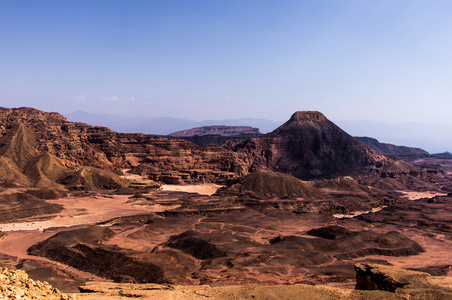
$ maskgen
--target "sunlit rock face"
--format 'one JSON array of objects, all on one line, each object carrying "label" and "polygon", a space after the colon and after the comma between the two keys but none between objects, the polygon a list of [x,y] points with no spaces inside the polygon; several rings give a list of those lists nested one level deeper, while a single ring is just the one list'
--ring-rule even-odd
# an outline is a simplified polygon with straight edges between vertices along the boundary
[{"label": "sunlit rock face", "polygon": [[236,173],[244,170],[242,159],[237,154],[218,146],[200,147],[190,142],[181,139],[150,135],[117,133],[105,127],[92,126],[82,123],[69,122],[66,118],[56,113],[48,113],[30,108],[0,108],[0,136],[4,136],[18,124],[32,132],[35,137],[35,141],[32,148],[37,153],[47,153],[59,159],[64,166],[71,167],[82,165],[110,169],[130,168],[143,164],[154,167],[159,170],[214,170],[218,172],[226,172],[230,171]]}]

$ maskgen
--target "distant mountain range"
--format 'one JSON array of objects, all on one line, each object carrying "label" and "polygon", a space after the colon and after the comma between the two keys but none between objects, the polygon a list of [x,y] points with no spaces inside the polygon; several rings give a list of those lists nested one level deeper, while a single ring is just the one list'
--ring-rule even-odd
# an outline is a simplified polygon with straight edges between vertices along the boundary
[{"label": "distant mountain range", "polygon": [[[142,116],[124,116],[104,114],[95,114],[81,111],[78,111],[64,115],[71,121],[76,122],[81,122],[97,126],[105,126],[117,132],[130,133],[141,133],[161,135],[168,135],[175,132],[198,127],[217,125],[236,126],[249,126],[258,128],[264,134],[274,130],[283,122],[277,122],[264,119],[251,118],[237,119],[213,120],[196,121],[166,117],[162,118],[157,118]],[[430,153],[438,153],[451,150],[452,146],[452,124],[441,124],[421,123],[411,122],[389,123],[361,120],[341,120],[334,122],[340,127],[353,136],[367,136],[375,138],[382,142],[397,145],[422,148]]]},{"label": "distant mountain range", "polygon": [[446,152],[441,153],[433,154],[434,157],[445,159],[452,159],[452,153],[446,151]]},{"label": "distant mountain range", "polygon": [[343,120],[334,122],[348,133],[354,136],[366,136],[374,138],[382,142],[398,145],[421,148],[431,153],[438,153],[452,150],[452,124],[442,123],[403,122],[398,122],[390,123],[362,120]]},{"label": "distant mountain range", "polygon": [[140,133],[162,135],[168,135],[172,133],[198,127],[217,125],[238,126],[249,126],[258,128],[262,133],[266,133],[272,131],[278,127],[282,123],[263,119],[249,118],[235,119],[213,120],[196,121],[166,117],[157,118],[141,116],[124,116],[105,114],[95,114],[81,111],[77,111],[64,116],[69,120],[75,122],[81,122],[97,126],[105,126],[117,132],[128,133]]},{"label": "distant mountain range", "polygon": [[376,139],[368,137],[354,137],[364,144],[375,150],[379,153],[388,156],[393,156],[399,158],[418,158],[429,157],[430,155],[428,152],[422,149],[418,148],[402,146],[398,146],[391,144],[385,143],[381,143]]},{"label": "distant mountain range", "polygon": [[198,127],[186,130],[175,132],[168,136],[174,137],[178,137],[189,141],[193,143],[198,145],[203,146],[210,144],[220,144],[225,142],[228,140],[242,140],[261,136],[262,134],[258,128],[247,126],[233,126],[218,125],[214,126],[208,126]]}]

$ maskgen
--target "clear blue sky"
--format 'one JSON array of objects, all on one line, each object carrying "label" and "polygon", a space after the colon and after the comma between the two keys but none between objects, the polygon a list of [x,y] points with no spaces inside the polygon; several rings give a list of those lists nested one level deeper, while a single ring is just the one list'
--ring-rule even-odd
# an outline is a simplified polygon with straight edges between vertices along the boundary
[{"label": "clear blue sky", "polygon": [[319,110],[334,120],[350,120],[452,122],[452,1],[422,0],[363,0],[273,1],[223,0],[95,1],[0,0],[0,106],[12,107],[29,106],[48,111],[67,113],[77,110],[129,115],[166,116],[196,120],[253,117],[279,121],[285,120],[296,110]]}]

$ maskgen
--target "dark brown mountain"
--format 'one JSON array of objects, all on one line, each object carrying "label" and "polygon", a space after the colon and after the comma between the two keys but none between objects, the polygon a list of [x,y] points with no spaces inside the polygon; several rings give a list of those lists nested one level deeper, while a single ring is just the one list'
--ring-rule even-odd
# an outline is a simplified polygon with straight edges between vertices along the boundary
[{"label": "dark brown mountain", "polygon": [[201,136],[209,135],[232,136],[238,136],[242,135],[251,136],[255,137],[256,136],[262,135],[258,128],[247,126],[231,126],[217,125],[215,126],[208,126],[198,127],[186,130],[175,132],[169,135],[173,137],[191,137],[196,135]]},{"label": "dark brown mountain", "polygon": [[278,172],[290,174],[296,177],[304,179],[320,177],[328,177],[340,175],[347,175],[373,171],[387,163],[388,158],[367,147],[346,133],[319,112],[311,111],[299,111],[292,115],[289,121],[270,133],[258,138],[254,138],[241,142],[235,142],[229,141],[224,147],[230,149],[238,154],[246,154],[248,170],[267,169]]},{"label": "dark brown mountain", "polygon": [[[50,141],[42,138],[43,134],[49,134],[41,131],[36,132],[40,125],[37,121],[37,127],[30,125],[25,125],[21,122],[27,120],[24,118],[12,118],[10,115],[5,118],[1,128],[3,132],[0,138],[0,180],[4,182],[12,182],[26,186],[41,187],[48,187],[60,189],[69,188],[91,189],[104,188],[116,188],[127,185],[127,182],[109,170],[102,170],[98,168],[90,168],[78,166],[74,169],[74,162],[64,159],[67,154],[63,152],[56,153],[60,158],[48,152],[46,146]],[[35,116],[40,114],[44,123],[47,117],[51,122],[54,115],[50,114],[46,115],[38,111],[31,110],[37,114]],[[53,146],[58,146],[58,141],[55,140]],[[41,134],[41,138],[37,137]]]},{"label": "dark brown mountain", "polygon": [[376,139],[368,137],[355,137],[357,140],[373,149],[379,153],[387,156],[391,156],[402,159],[405,158],[423,158],[431,156],[428,152],[422,149],[418,148],[403,146],[399,146],[391,144],[385,143],[381,143]]},{"label": "dark brown mountain", "polygon": [[446,152],[433,154],[434,157],[437,158],[448,159],[452,159],[452,153],[451,153],[447,151]]},{"label": "dark brown mountain", "polygon": [[211,144],[221,144],[229,140],[245,140],[250,138],[262,136],[258,128],[254,128],[249,126],[230,126],[218,125],[216,126],[207,126],[194,128],[187,130],[180,131],[170,134],[170,136],[175,137],[179,137],[186,140],[191,142],[197,145],[203,146]]},{"label": "dark brown mountain", "polygon": [[321,199],[327,196],[317,188],[290,175],[261,170],[258,170],[243,177],[237,180],[238,181],[230,186],[217,191],[217,194],[224,195],[241,195],[249,193],[256,198],[294,198]]}]

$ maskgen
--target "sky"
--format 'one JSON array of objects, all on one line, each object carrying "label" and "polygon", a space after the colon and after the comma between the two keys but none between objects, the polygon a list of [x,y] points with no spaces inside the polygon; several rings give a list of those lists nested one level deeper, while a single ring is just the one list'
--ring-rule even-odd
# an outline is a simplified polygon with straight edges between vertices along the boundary
[{"label": "sky", "polygon": [[368,120],[384,122],[427,122],[452,124],[452,1],[448,0],[302,0],[269,1],[265,0],[166,0],[162,1],[116,0],[63,1],[33,0],[0,0],[0,106],[11,107],[27,106],[65,114],[79,110],[95,113],[181,118],[195,120],[254,117],[278,121],[287,120],[293,112],[300,110],[319,110],[332,120]]}]

